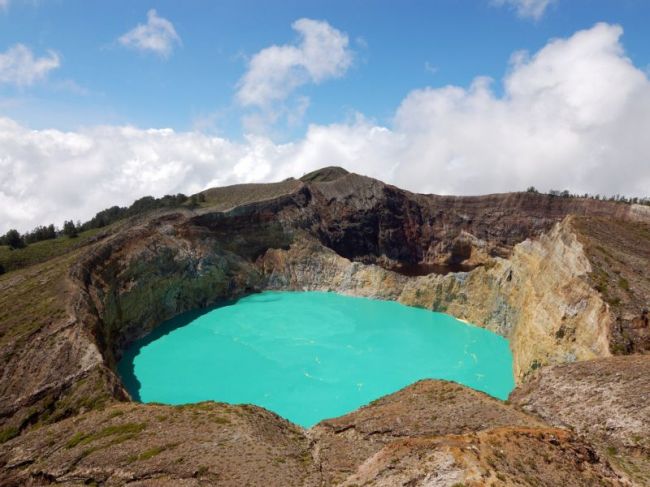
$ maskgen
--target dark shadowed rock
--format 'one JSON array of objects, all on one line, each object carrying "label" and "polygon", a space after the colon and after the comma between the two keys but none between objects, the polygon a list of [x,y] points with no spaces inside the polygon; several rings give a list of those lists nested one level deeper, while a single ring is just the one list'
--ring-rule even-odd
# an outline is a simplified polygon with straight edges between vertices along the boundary
[{"label": "dark shadowed rock", "polygon": [[[115,223],[93,238],[34,265],[0,275],[0,485],[86,484],[121,485],[329,485],[335,480],[375,484],[485,485],[493,482],[524,485],[584,485],[617,484],[619,474],[643,479],[648,465],[635,459],[647,453],[647,355],[554,367],[547,365],[648,350],[647,324],[650,213],[633,205],[528,193],[459,197],[415,194],[339,168],[325,168],[299,179],[270,184],[238,185],[204,191],[196,206],[155,211]],[[343,417],[322,422],[308,433],[260,408],[211,404],[183,407],[132,404],[114,368],[125,347],[173,316],[265,289],[320,289],[386,299],[449,313],[510,338],[517,382],[528,382],[512,395],[519,407],[542,418],[536,419],[482,394],[454,384],[432,381],[421,382]],[[432,270],[431,274],[391,272],[404,266]],[[442,265],[469,272],[435,273]],[[556,427],[571,427],[585,438]],[[609,456],[616,465],[616,475],[609,468]]]}]

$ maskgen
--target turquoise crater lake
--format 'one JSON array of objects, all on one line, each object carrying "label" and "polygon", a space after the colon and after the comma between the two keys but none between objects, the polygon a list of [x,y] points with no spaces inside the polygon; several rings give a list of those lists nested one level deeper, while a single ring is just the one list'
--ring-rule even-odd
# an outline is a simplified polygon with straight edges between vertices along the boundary
[{"label": "turquoise crater lake", "polygon": [[514,385],[511,354],[506,339],[486,330],[465,324],[447,315],[402,305],[395,302],[357,298],[322,292],[262,292],[210,310],[187,314],[163,324],[150,335],[134,343],[125,353],[119,364],[119,371],[127,388],[134,398],[141,401],[180,404],[209,400],[233,403],[250,403],[265,407],[297,424],[308,427],[324,419],[339,416],[421,379],[430,378],[452,380],[505,400]]}]

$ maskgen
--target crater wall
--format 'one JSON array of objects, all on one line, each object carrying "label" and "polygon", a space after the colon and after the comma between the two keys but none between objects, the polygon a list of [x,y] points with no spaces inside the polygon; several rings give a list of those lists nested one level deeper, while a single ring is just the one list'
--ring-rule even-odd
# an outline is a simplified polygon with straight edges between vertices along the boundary
[{"label": "crater wall", "polygon": [[[627,205],[525,193],[476,197],[446,197],[413,194],[369,178],[338,172],[333,178],[280,185],[261,193],[264,199],[233,205],[208,200],[205,207],[152,214],[120,225],[86,248],[48,263],[56,269],[45,285],[62,287],[60,318],[40,317],[33,330],[15,339],[6,334],[2,345],[3,373],[0,382],[0,422],[20,430],[46,417],[57,419],[100,404],[127,398],[114,369],[123,348],[177,314],[265,289],[316,289],[386,299],[445,312],[510,338],[513,351],[516,380],[522,382],[540,366],[606,356],[615,313],[589,278],[593,270],[572,215],[602,216],[631,223],[649,218],[646,213]],[[386,269],[397,264],[451,263],[478,265],[470,272],[406,276]],[[23,279],[36,283],[40,270],[2,279],[1,285]]]}]

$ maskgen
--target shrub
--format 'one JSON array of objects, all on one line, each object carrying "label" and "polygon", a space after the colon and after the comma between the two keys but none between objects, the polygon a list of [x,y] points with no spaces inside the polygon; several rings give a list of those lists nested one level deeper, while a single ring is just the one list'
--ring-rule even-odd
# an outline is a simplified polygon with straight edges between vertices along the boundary
[{"label": "shrub", "polygon": [[23,238],[18,231],[14,229],[10,229],[3,238],[3,243],[13,249],[24,248],[26,244]]},{"label": "shrub", "polygon": [[72,220],[68,221],[64,222],[63,230],[63,234],[71,238],[74,238],[78,236],[78,231],[77,227]]}]

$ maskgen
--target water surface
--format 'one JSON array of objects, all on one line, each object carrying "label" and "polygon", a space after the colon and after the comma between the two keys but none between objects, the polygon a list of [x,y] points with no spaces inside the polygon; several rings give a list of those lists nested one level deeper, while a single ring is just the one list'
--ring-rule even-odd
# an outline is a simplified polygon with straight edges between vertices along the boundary
[{"label": "water surface", "polygon": [[317,292],[263,292],[211,310],[185,315],[163,324],[149,336],[133,344],[118,365],[124,381],[134,398],[146,402],[180,404],[208,400],[261,405],[298,424],[308,427],[323,419],[345,414],[379,397],[393,392],[420,379],[433,378],[454,380],[504,400],[514,386],[511,352],[505,339],[486,330],[465,324],[447,315],[389,302]]}]

